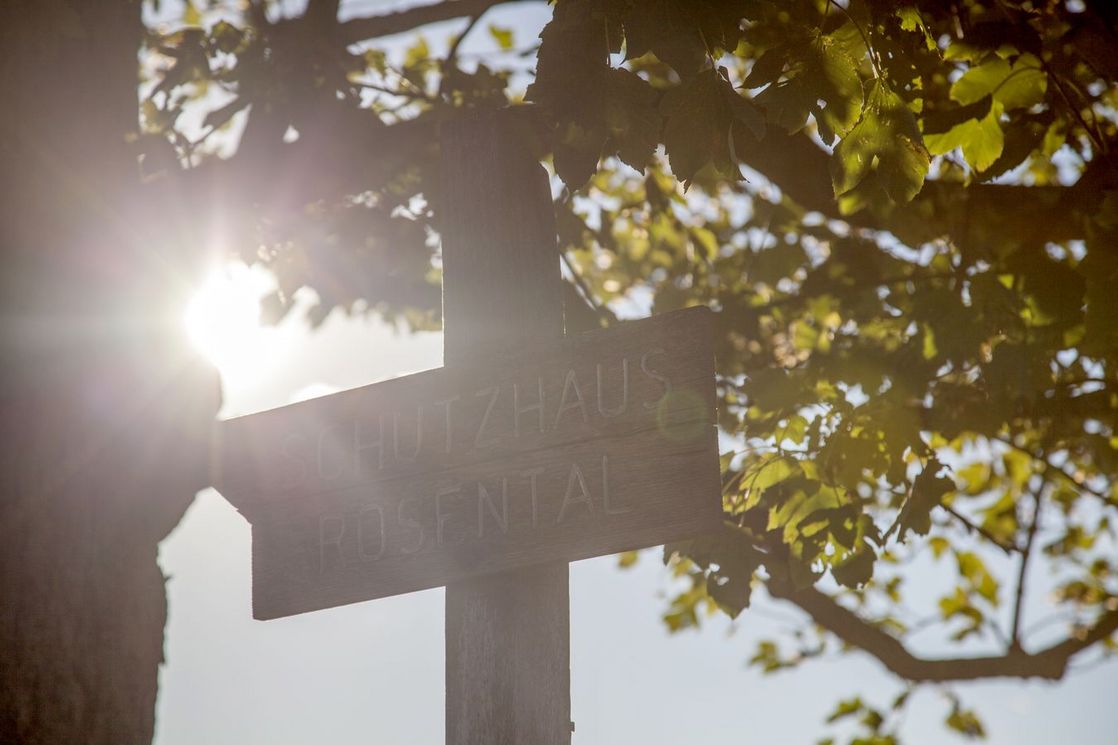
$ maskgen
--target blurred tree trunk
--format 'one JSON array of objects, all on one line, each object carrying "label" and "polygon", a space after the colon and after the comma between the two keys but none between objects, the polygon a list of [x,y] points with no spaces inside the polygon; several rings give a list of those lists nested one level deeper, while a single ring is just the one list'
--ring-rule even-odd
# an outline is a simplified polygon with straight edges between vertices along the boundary
[{"label": "blurred tree trunk", "polygon": [[220,398],[216,379],[168,330],[179,327],[177,294],[190,283],[165,214],[140,192],[135,160],[125,136],[136,129],[137,52],[142,36],[139,3],[126,0],[9,0],[0,6],[0,231],[0,351],[3,361],[0,371],[0,743],[150,743],[166,610],[164,579],[156,562],[158,542],[173,528],[198,489],[205,486],[209,429]]}]

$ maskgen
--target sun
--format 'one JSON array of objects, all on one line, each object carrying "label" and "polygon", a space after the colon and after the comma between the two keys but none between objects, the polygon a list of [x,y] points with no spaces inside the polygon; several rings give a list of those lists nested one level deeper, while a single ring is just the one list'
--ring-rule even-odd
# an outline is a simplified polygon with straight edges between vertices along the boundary
[{"label": "sun", "polygon": [[279,328],[261,324],[261,298],[274,287],[274,282],[266,272],[238,263],[221,267],[210,274],[189,302],[184,316],[188,335],[194,346],[216,366],[227,383],[248,382],[259,379],[275,367],[285,348]]}]

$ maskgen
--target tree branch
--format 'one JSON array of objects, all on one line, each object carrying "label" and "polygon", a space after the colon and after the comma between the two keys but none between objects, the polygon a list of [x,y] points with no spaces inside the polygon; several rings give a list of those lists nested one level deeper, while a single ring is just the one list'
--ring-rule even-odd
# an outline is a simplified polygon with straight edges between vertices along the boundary
[{"label": "tree branch", "polygon": [[981,526],[971,521],[948,504],[939,505],[949,514],[957,520],[970,532],[977,533],[995,546],[999,548],[1008,555],[1020,550],[1016,545],[1007,545],[1001,541],[987,530]]},{"label": "tree branch", "polygon": [[1118,611],[1104,612],[1091,627],[1062,642],[1032,654],[1012,648],[1004,655],[953,659],[925,659],[914,656],[900,640],[837,603],[834,599],[814,588],[795,590],[772,581],[768,586],[773,596],[790,601],[810,615],[815,622],[844,641],[872,655],[897,676],[912,682],[943,682],[973,680],[1000,677],[1060,680],[1067,670],[1069,659],[1084,649],[1107,638],[1118,629]]},{"label": "tree branch", "polygon": [[1040,463],[1045,475],[1051,475],[1058,476],[1067,481],[1071,486],[1079,491],[1097,498],[1107,505],[1118,506],[1108,494],[1093,488],[1078,478],[1052,463],[1048,458],[1048,454],[1043,452],[1034,452],[1027,448],[1018,445],[1009,438],[1005,437],[993,437],[989,440],[1002,443],[1032,458]]},{"label": "tree branch", "polygon": [[442,72],[439,87],[438,96],[441,97],[445,96],[447,92],[447,84],[450,79],[449,74],[451,70],[457,68],[457,57],[460,46],[465,39],[472,31],[480,20],[485,11],[471,17],[463,31],[455,38],[448,51],[445,59],[442,64]]},{"label": "tree branch", "polygon": [[365,40],[406,32],[425,25],[467,16],[479,16],[493,6],[511,2],[521,2],[525,0],[443,0],[442,2],[420,6],[386,14],[352,19],[338,25],[339,36],[345,43],[350,44]]},{"label": "tree branch", "polygon": [[575,284],[586,303],[606,325],[616,324],[617,318],[613,311],[603,304],[599,302],[589,286],[567,255],[566,251],[560,251],[561,261],[567,268],[572,277]]},{"label": "tree branch", "polygon": [[484,14],[484,10],[482,13],[471,17],[463,31],[455,38],[449,49],[444,62],[444,66],[448,67],[456,64],[458,51],[462,43],[475,27]]},{"label": "tree branch", "polygon": [[[993,234],[1024,242],[1043,236],[1043,240],[1056,242],[1085,237],[1083,214],[1099,201],[1087,173],[1073,186],[1024,186],[1000,184],[965,184],[932,180],[926,182],[921,192],[909,204],[899,204],[886,216],[878,218],[866,210],[847,216],[839,214],[829,178],[829,155],[802,133],[790,135],[770,127],[763,140],[754,147],[739,152],[747,166],[757,171],[805,209],[818,212],[860,228],[890,231],[908,245],[915,246],[949,233],[956,243],[980,243]],[[984,216],[980,226],[964,219],[967,214]],[[928,215],[939,216],[931,221]]]},{"label": "tree branch", "polygon": [[323,29],[330,29],[336,23],[340,0],[309,0],[304,16],[312,21],[311,22]]},{"label": "tree branch", "polygon": [[1020,649],[1020,628],[1026,581],[1026,574],[1029,560],[1037,531],[1039,527],[1039,520],[1042,503],[1042,495],[1045,484],[1041,483],[1033,494],[1033,512],[1027,531],[1026,540],[1021,552],[1021,557],[1016,586],[1010,638],[1011,649]]}]

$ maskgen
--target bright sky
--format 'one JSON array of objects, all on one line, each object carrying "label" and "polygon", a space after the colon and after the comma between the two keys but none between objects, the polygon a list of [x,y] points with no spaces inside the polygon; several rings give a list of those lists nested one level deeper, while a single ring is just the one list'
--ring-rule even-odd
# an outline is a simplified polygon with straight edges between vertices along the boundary
[{"label": "bright sky", "polygon": [[[443,742],[443,591],[438,589],[264,622],[251,618],[250,535],[248,523],[214,491],[201,493],[182,523],[161,546],[160,562],[168,578],[170,612],[158,707],[156,745],[333,744],[437,745]],[[670,635],[659,619],[672,586],[656,550],[650,550],[633,569],[621,570],[612,556],[571,565],[572,701],[575,745],[725,745],[736,743],[807,745],[828,734],[822,723],[839,698],[859,695],[884,708],[904,687],[869,657],[858,654],[812,661],[794,671],[767,676],[746,665],[757,639],[779,635],[795,611],[760,596],[734,625],[724,617],[713,618],[701,630]],[[277,328],[262,329],[257,322],[257,298],[268,289],[268,276],[242,266],[216,271],[184,314],[195,344],[223,370],[226,416],[248,413],[441,365],[441,334],[402,335],[376,321],[333,314],[317,332],[310,332],[295,313]],[[1008,681],[955,686],[966,705],[978,708],[994,745],[1049,745],[1057,740],[1082,745],[1110,745],[1118,728],[1118,661],[1086,670],[1057,685]],[[902,730],[907,745],[936,745],[956,741],[940,725],[950,706],[941,691],[926,686],[913,695]],[[500,18],[516,26],[521,42],[535,36],[547,10],[533,5]],[[930,589],[938,586],[933,565],[926,563],[917,570]]]}]

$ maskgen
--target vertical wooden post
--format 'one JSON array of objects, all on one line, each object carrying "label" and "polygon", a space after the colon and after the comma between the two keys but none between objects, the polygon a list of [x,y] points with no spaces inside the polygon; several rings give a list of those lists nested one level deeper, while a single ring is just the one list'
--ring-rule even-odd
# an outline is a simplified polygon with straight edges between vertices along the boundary
[{"label": "vertical wooden post", "polygon": [[[444,365],[451,366],[486,355],[493,350],[524,339],[557,338],[563,334],[561,282],[553,208],[547,174],[520,143],[507,112],[489,112],[446,125],[442,138],[443,165],[441,230],[444,277]],[[568,565],[562,561],[449,585],[446,590],[446,745],[570,745],[569,606]]]}]

